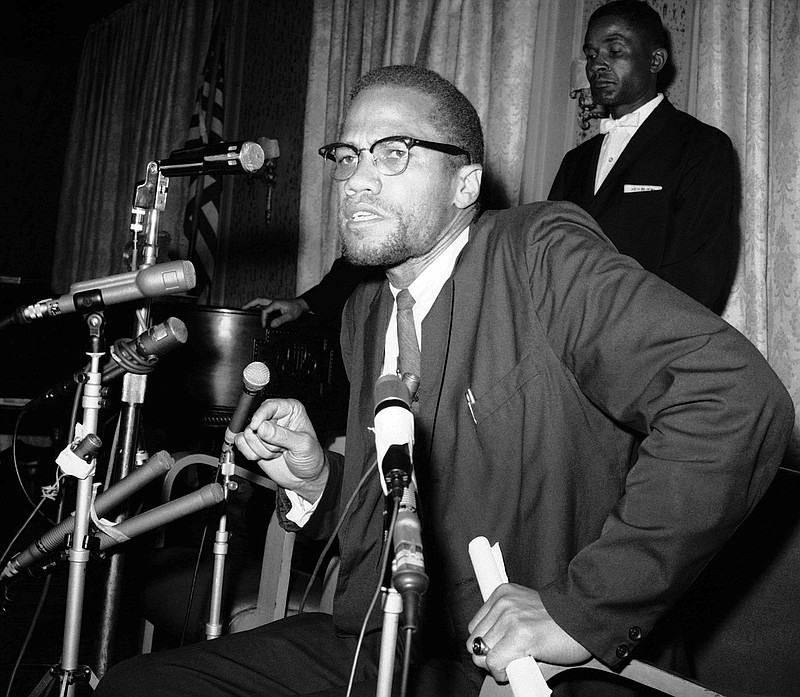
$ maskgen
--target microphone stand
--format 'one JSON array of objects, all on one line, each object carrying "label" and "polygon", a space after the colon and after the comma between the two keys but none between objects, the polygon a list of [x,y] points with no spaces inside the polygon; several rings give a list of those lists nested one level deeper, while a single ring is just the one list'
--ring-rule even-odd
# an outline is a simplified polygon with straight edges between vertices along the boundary
[{"label": "microphone stand", "polygon": [[[74,696],[75,680],[88,678],[93,688],[97,683],[97,679],[88,666],[78,666],[78,657],[85,584],[86,567],[90,556],[91,539],[89,533],[89,525],[93,491],[93,476],[96,464],[95,452],[102,446],[96,434],[100,409],[103,405],[101,382],[100,360],[103,353],[103,317],[101,313],[91,313],[86,318],[89,334],[89,343],[87,354],[91,358],[82,400],[83,414],[82,432],[84,438],[74,452],[68,446],[56,459],[64,472],[78,478],[74,527],[68,552],[69,567],[66,608],[61,663],[50,670],[50,677],[46,676],[32,692],[31,696],[48,693],[51,682],[56,681],[61,685],[60,694],[69,697]],[[78,454],[85,449],[90,452]]]},{"label": "microphone stand", "polygon": [[[383,608],[384,618],[382,630],[379,663],[377,697],[390,697],[394,670],[394,658],[401,613],[403,617],[402,627],[406,632],[407,641],[404,648],[405,652],[400,697],[405,697],[407,687],[408,667],[410,662],[411,636],[418,627],[418,608],[420,596],[428,589],[428,579],[424,570],[419,543],[410,542],[401,531],[399,541],[388,540],[395,545],[395,553],[392,565],[392,585],[383,589]],[[394,536],[414,519],[417,528],[415,484],[407,479],[404,486],[395,470],[387,477],[394,508],[391,531]]]},{"label": "microphone stand", "polygon": [[225,563],[228,549],[227,512],[228,492],[237,488],[237,483],[231,479],[235,471],[235,460],[233,450],[233,434],[226,432],[219,463],[222,476],[223,497],[213,549],[214,559],[210,600],[209,619],[206,625],[206,638],[209,640],[217,638],[222,634],[221,610]]},{"label": "microphone stand", "polygon": [[[101,608],[98,646],[95,664],[98,677],[102,677],[113,662],[113,649],[116,637],[116,628],[121,602],[121,590],[124,571],[125,553],[120,551],[110,556],[106,574],[105,591]],[[141,405],[144,401],[146,385],[146,374],[139,375],[127,373],[123,376],[122,407],[120,414],[120,446],[117,452],[118,463],[117,481],[122,480],[132,472],[137,454],[137,438]],[[124,506],[113,521],[117,524],[127,519],[130,514],[129,506]],[[141,453],[145,458],[147,453]]]},{"label": "microphone stand", "polygon": [[403,610],[403,601],[399,592],[392,587],[386,587],[382,589],[383,595],[383,620],[379,659],[378,681],[376,697],[391,697],[397,637],[399,624],[399,618]]},{"label": "microphone stand", "polygon": [[[135,189],[130,228],[132,240],[129,266],[131,270],[146,268],[155,264],[157,257],[158,227],[160,212],[165,209],[168,184],[168,179],[162,175],[156,162],[152,161],[147,164],[145,179]],[[117,453],[118,465],[117,480],[121,480],[132,471],[138,450],[138,441],[140,414],[146,391],[146,374],[134,374],[127,372],[123,377],[122,404],[120,415],[120,446]],[[101,608],[98,648],[95,664],[99,677],[103,676],[111,664],[120,605],[125,556],[124,550],[111,555],[106,574],[105,591]],[[138,336],[150,328],[150,302],[146,301],[137,309],[134,336]],[[127,519],[131,512],[127,507],[120,510],[114,522],[119,523]],[[139,237],[143,231],[145,236],[140,248]],[[146,460],[147,453],[141,453]]]},{"label": "microphone stand", "polygon": [[231,479],[235,471],[235,462],[234,447],[236,434],[244,428],[246,418],[252,401],[268,383],[270,375],[269,370],[265,364],[255,361],[247,365],[243,373],[243,393],[226,430],[219,459],[219,471],[222,475],[223,498],[213,550],[214,556],[209,616],[206,626],[206,636],[208,640],[218,638],[222,633],[221,611],[225,561],[228,549],[227,512],[228,493],[239,485]]}]

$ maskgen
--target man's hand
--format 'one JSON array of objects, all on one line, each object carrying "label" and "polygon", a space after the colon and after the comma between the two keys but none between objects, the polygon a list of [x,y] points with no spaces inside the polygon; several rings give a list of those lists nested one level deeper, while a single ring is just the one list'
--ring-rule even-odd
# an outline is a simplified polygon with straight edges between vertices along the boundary
[{"label": "man's hand", "polygon": [[267,319],[270,314],[278,311],[281,314],[270,322],[270,328],[276,328],[290,321],[297,320],[303,313],[311,311],[306,301],[300,298],[290,299],[281,299],[255,298],[243,306],[243,309],[251,309],[257,307],[261,308],[261,322],[263,327],[267,327]]},{"label": "man's hand", "polygon": [[498,682],[507,682],[506,668],[512,661],[529,655],[544,662],[560,665],[573,665],[582,663],[591,658],[591,654],[560,627],[550,616],[545,608],[537,591],[514,584],[505,583],[497,587],[469,624],[470,636],[466,642],[467,650],[472,654],[473,642],[479,636],[489,650],[480,656],[473,655],[473,661],[476,665],[489,671]]},{"label": "man's hand", "polygon": [[318,441],[305,409],[300,402],[290,399],[268,399],[263,402],[253,415],[248,426],[234,438],[236,446],[248,460],[256,461],[267,476],[282,488],[292,490],[310,502],[315,502],[324,491],[328,473],[322,448]]}]

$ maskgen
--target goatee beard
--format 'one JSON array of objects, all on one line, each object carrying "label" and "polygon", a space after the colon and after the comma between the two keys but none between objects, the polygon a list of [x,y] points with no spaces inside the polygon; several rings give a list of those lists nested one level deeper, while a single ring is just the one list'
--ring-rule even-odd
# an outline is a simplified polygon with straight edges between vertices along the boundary
[{"label": "goatee beard", "polygon": [[341,230],[339,236],[343,256],[352,264],[359,266],[391,267],[402,263],[412,256],[404,240],[404,230],[395,230],[390,238],[385,239],[377,246],[359,245],[357,241],[347,240]]}]

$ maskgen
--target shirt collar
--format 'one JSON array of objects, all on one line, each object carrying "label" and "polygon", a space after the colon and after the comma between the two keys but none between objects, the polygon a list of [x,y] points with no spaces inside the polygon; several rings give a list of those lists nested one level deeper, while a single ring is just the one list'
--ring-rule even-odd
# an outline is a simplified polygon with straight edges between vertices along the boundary
[{"label": "shirt collar", "polygon": [[[447,279],[451,276],[458,256],[469,240],[469,228],[467,226],[437,258],[432,261],[408,287],[409,291],[415,300],[414,309],[414,315],[421,321],[430,309],[438,296]],[[389,288],[395,298],[400,289],[393,287],[390,282]]]}]

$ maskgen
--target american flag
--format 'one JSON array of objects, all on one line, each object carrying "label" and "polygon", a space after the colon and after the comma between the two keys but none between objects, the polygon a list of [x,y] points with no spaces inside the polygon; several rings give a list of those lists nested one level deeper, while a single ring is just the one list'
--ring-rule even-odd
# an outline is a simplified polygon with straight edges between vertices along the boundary
[{"label": "american flag", "polygon": [[[197,275],[197,282],[193,292],[207,303],[213,282],[218,243],[219,212],[222,190],[222,178],[218,176],[203,175],[190,178],[189,190],[194,192],[187,205],[184,218],[184,234],[188,241],[188,259],[194,264]],[[222,24],[218,19],[204,66],[202,83],[197,93],[195,109],[191,119],[186,148],[194,148],[223,141],[223,87],[224,73],[223,68],[224,46]]]}]

